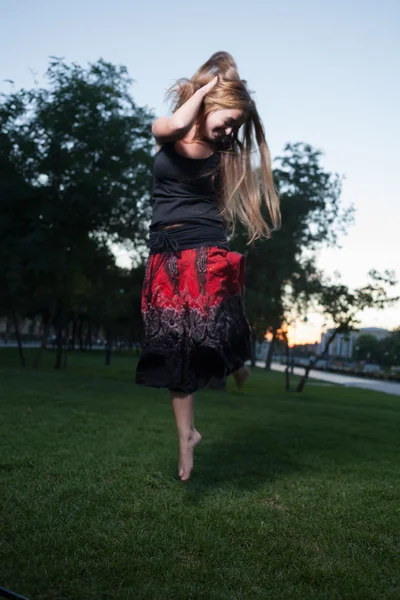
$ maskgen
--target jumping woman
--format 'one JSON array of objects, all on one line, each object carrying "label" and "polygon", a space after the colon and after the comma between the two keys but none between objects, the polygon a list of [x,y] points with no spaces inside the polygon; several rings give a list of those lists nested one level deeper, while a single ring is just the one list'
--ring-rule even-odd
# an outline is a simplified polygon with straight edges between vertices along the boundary
[{"label": "jumping woman", "polygon": [[[189,79],[181,79],[169,90],[174,102],[172,116],[155,119],[152,128],[157,150],[154,162],[153,213],[150,229],[149,253],[142,293],[142,311],[145,333],[145,340],[136,373],[136,383],[144,385],[169,389],[177,427],[180,449],[178,471],[182,481],[188,480],[193,466],[193,450],[202,439],[194,424],[194,395],[197,390],[207,385],[211,378],[223,380],[232,373],[239,388],[250,374],[245,362],[250,358],[251,332],[244,309],[245,258],[241,253],[230,251],[229,243],[238,219],[248,233],[248,244],[259,238],[269,238],[272,231],[280,226],[279,201],[274,187],[270,156],[262,123],[246,83],[239,76],[236,64],[231,55],[225,52],[217,52]],[[268,224],[262,216],[263,205],[266,209]],[[254,164],[254,154],[258,150],[258,163]]]}]

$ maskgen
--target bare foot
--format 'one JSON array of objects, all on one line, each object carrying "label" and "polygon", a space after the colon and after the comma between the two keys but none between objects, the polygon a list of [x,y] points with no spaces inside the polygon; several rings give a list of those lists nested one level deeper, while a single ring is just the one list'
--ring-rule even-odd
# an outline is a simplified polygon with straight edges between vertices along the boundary
[{"label": "bare foot", "polygon": [[250,375],[251,373],[250,368],[244,365],[243,367],[242,367],[238,370],[234,372],[233,373],[236,383],[239,389],[243,386],[244,383]]},{"label": "bare foot", "polygon": [[193,453],[194,449],[200,442],[202,438],[201,434],[195,429],[194,429],[193,433],[191,433],[189,438],[184,440],[180,440],[179,470],[179,475],[182,481],[187,481],[193,468]]}]

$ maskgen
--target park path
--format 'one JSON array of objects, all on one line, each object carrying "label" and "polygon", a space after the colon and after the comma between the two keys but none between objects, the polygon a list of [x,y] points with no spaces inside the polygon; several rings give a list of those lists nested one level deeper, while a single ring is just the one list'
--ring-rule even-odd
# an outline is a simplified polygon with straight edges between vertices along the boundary
[{"label": "park path", "polygon": [[[400,383],[369,379],[346,375],[315,370],[310,371],[310,378],[315,380],[343,385],[347,387],[353,387],[362,388],[394,395],[400,396]],[[280,371],[284,371],[286,366],[276,362],[272,362],[271,367],[273,370]],[[304,375],[304,368],[300,367],[295,367],[293,372],[297,375]],[[263,361],[257,361],[256,365],[263,368],[265,364]]]}]

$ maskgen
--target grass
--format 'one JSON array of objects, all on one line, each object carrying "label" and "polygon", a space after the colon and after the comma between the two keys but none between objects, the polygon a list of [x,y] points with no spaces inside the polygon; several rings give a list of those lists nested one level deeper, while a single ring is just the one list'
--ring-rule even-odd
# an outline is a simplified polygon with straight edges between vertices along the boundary
[{"label": "grass", "polygon": [[104,367],[101,352],[70,356],[67,370],[56,372],[51,368],[54,356],[49,352],[42,370],[18,369],[16,350],[0,350],[0,453],[0,585],[36,600],[141,600],[400,599],[400,405],[398,397],[350,388],[309,385],[302,394],[285,394],[282,375],[257,369],[243,391],[236,391],[230,381],[227,394],[204,390],[196,397],[196,425],[204,437],[195,455],[195,471],[186,485],[177,478],[178,447],[172,411],[166,390],[139,388],[133,383],[135,359],[127,354],[116,356],[110,368]]}]

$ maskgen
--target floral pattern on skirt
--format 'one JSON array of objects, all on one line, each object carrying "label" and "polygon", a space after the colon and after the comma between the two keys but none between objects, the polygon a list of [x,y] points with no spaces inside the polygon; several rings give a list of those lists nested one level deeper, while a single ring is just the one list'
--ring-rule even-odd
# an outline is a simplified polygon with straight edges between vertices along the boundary
[{"label": "floral pattern on skirt", "polygon": [[191,393],[206,385],[212,377],[223,378],[239,368],[250,358],[251,334],[244,307],[245,258],[242,254],[211,246],[183,250],[178,252],[152,254],[148,259],[142,293],[142,314],[145,332],[145,341],[136,372],[136,383],[144,385],[167,388],[174,391]]}]

